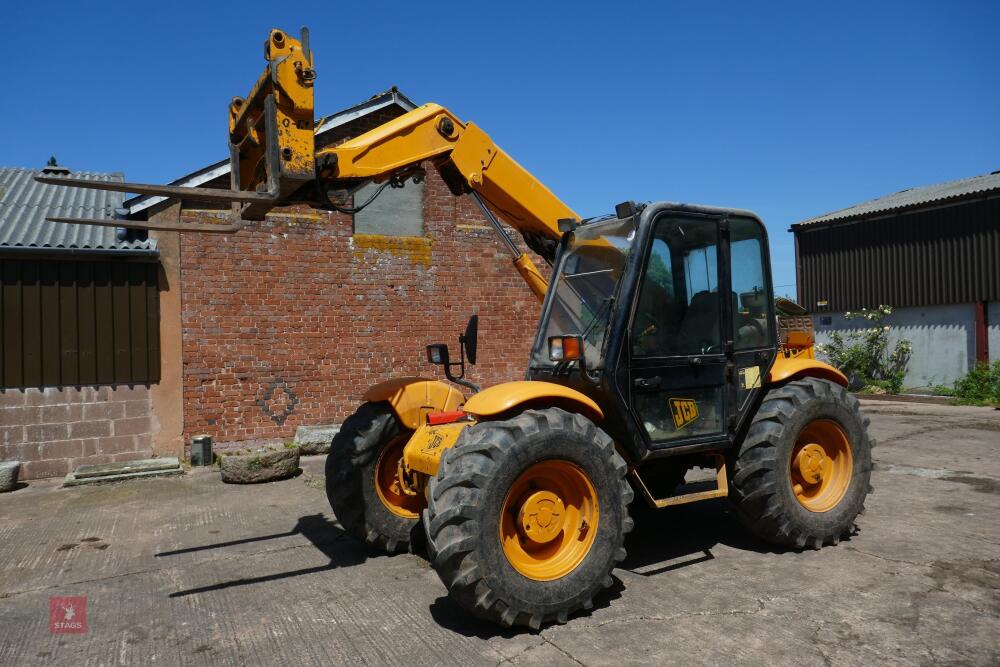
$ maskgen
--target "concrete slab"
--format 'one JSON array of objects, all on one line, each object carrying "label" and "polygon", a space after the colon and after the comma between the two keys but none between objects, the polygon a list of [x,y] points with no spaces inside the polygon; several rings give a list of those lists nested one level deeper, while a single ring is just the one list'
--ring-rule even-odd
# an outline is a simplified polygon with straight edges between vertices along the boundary
[{"label": "concrete slab", "polygon": [[[420,555],[373,555],[344,534],[323,497],[323,457],[303,457],[301,477],[259,486],[223,485],[213,469],[194,469],[183,477],[60,490],[57,482],[38,482],[0,499],[0,664],[164,664],[223,665],[324,664],[676,664],[847,665],[998,664],[1000,655],[1000,440],[978,415],[873,413],[872,429],[878,440],[874,486],[858,535],[836,547],[800,553],[774,551],[743,533],[724,500],[673,508],[643,518],[628,541],[629,556],[593,612],[539,632],[508,631],[476,622],[450,602],[435,573]],[[89,631],[82,635],[49,634],[49,597],[86,595]]]},{"label": "concrete slab", "polygon": [[69,487],[85,485],[101,484],[153,477],[180,475],[184,473],[177,458],[173,457],[158,458],[96,465],[87,465],[79,466],[76,471],[70,473],[64,478],[63,487]]},{"label": "concrete slab", "polygon": [[178,458],[168,457],[167,458],[147,459],[134,461],[111,463],[96,465],[83,465],[78,467],[74,474],[77,479],[118,475],[134,472],[147,472],[177,469],[180,464]]}]

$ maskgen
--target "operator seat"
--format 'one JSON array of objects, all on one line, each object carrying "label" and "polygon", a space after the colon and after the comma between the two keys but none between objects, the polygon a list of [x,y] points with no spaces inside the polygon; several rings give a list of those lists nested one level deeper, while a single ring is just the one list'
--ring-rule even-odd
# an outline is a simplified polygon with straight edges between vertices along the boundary
[{"label": "operator seat", "polygon": [[[716,352],[721,351],[720,335],[721,331],[721,317],[718,292],[700,291],[693,296],[678,330],[678,351],[684,354],[694,354],[707,352],[711,349]],[[736,311],[737,295],[732,293],[734,314]]]}]

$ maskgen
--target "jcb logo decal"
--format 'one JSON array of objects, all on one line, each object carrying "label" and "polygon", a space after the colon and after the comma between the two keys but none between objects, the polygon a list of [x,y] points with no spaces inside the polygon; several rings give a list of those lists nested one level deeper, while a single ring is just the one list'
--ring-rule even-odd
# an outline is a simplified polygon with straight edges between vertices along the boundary
[{"label": "jcb logo decal", "polygon": [[687,399],[673,398],[669,400],[674,423],[676,428],[680,429],[698,419],[699,415],[697,404],[693,399]]},{"label": "jcb logo decal", "polygon": [[433,451],[439,447],[443,443],[444,438],[441,434],[433,431],[430,440],[422,447],[422,451],[427,452]]}]

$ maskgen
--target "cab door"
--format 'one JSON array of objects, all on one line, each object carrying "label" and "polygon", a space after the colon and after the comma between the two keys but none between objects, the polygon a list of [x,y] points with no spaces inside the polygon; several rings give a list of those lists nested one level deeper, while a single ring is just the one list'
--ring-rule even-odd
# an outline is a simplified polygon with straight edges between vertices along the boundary
[{"label": "cab door", "polygon": [[725,388],[729,360],[726,349],[727,311],[733,307],[721,295],[728,293],[722,289],[720,215],[666,211],[653,220],[629,330],[631,413],[652,449],[723,440],[727,437],[727,419],[732,400]]},{"label": "cab door", "polygon": [[762,385],[776,353],[777,346],[766,233],[760,221],[743,213],[666,211],[653,218],[629,327],[630,379],[630,412],[652,449],[731,442],[763,390]]}]

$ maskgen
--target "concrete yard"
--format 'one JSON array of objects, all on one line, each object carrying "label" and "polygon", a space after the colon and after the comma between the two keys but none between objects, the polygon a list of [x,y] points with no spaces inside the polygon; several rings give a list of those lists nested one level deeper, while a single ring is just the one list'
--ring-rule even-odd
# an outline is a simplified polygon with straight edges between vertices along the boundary
[{"label": "concrete yard", "polygon": [[[360,664],[788,664],[792,665],[993,664],[1000,662],[1000,410],[875,402],[865,404],[876,437],[874,487],[858,536],[820,551],[777,553],[745,535],[722,500],[669,509],[638,525],[627,544],[630,553],[610,593],[601,597],[594,612],[536,632],[504,630],[475,622],[451,603],[435,573],[419,555],[388,557],[369,554],[340,530],[322,491],[322,459],[307,459],[302,477],[260,486],[224,486],[215,471],[199,470],[182,477],[141,480],[106,486],[62,489],[56,481],[37,482],[0,497],[0,664],[190,664],[195,665]],[[52,634],[48,625],[51,596],[86,596],[87,633]]]}]

